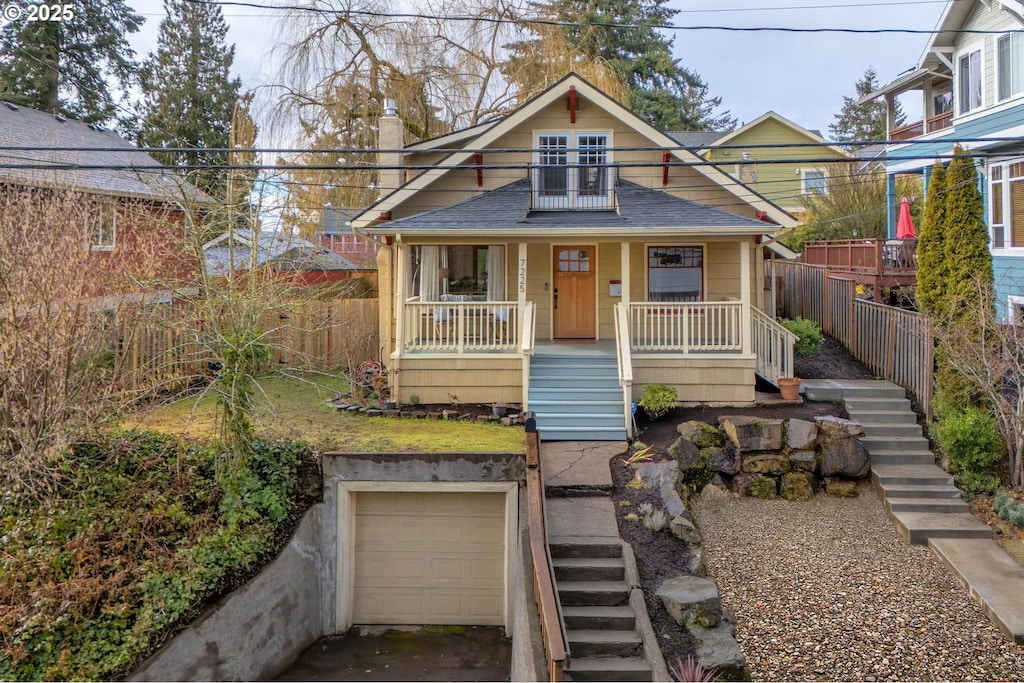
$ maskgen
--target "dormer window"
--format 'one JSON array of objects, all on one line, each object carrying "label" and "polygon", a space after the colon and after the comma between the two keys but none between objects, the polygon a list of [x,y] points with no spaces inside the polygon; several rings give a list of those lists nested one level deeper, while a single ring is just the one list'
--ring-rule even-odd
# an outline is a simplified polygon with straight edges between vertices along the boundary
[{"label": "dormer window", "polygon": [[983,102],[983,91],[981,53],[980,49],[961,55],[958,60],[958,113],[963,114],[981,107]]},{"label": "dormer window", "polygon": [[608,209],[612,207],[610,187],[610,156],[609,133],[586,132],[582,133],[541,133],[536,136],[536,168],[533,175],[533,208],[540,210],[571,210]]}]

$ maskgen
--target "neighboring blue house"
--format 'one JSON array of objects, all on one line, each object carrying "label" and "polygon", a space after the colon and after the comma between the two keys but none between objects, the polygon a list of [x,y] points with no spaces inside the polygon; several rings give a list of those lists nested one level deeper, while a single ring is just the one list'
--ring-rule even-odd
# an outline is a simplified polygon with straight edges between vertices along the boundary
[{"label": "neighboring blue house", "polygon": [[[1024,325],[1024,32],[1024,3],[1020,0],[950,0],[944,9],[938,25],[916,67],[861,101],[885,97],[890,115],[889,138],[893,142],[887,150],[889,236],[894,238],[896,211],[900,198],[895,196],[895,179],[898,174],[921,173],[926,185],[936,156],[952,154],[954,140],[966,140],[960,144],[976,156],[989,231],[1000,317]],[[892,125],[895,98],[914,91],[922,98],[923,119],[896,129]]]}]

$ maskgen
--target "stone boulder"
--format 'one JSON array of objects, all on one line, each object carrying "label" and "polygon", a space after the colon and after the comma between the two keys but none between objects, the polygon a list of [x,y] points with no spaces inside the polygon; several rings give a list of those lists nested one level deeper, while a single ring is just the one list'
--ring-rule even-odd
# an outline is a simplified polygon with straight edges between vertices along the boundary
[{"label": "stone boulder", "polygon": [[759,474],[782,475],[790,470],[790,463],[788,457],[779,453],[761,453],[751,456],[746,456],[742,458],[742,471],[750,473]]},{"label": "stone boulder", "polygon": [[773,477],[756,474],[748,489],[747,494],[751,497],[766,499],[772,499],[776,498],[778,494],[777,485],[777,480]]},{"label": "stone boulder", "polygon": [[814,423],[793,418],[788,421],[787,436],[787,443],[790,449],[797,450],[804,450],[813,449],[817,438],[817,425]]},{"label": "stone boulder", "polygon": [[751,681],[751,675],[745,659],[734,636],[734,628],[730,622],[724,621],[714,628],[691,628],[690,632],[695,641],[696,659],[708,670],[715,669],[718,673],[717,680],[734,681]]},{"label": "stone boulder", "polygon": [[692,521],[680,515],[675,515],[670,522],[670,529],[673,534],[689,545],[694,546],[698,546],[702,544],[702,538],[700,533]]},{"label": "stone boulder", "polygon": [[688,549],[687,568],[690,574],[700,577],[707,577],[708,571],[703,549],[699,547],[692,547]]},{"label": "stone boulder", "polygon": [[656,591],[656,595],[662,602],[670,616],[679,624],[687,628],[711,628],[718,625],[722,618],[722,609],[718,589],[714,580],[706,577],[690,576],[683,576],[664,581]]},{"label": "stone boulder", "polygon": [[706,448],[701,455],[706,455],[711,471],[717,473],[723,474],[731,476],[737,474],[740,470],[740,463],[736,449],[732,444],[722,446]]},{"label": "stone boulder", "polygon": [[671,515],[679,515],[687,513],[686,508],[675,488],[678,477],[679,468],[677,461],[666,461],[664,462],[645,462],[636,467],[636,478],[644,483],[649,487],[658,490],[661,496],[667,512]]},{"label": "stone boulder", "polygon": [[857,437],[864,433],[859,424],[836,418],[818,418],[818,447],[821,465],[821,474],[825,477],[843,476],[853,478],[862,478],[867,476],[870,470],[870,463],[868,453]]},{"label": "stone boulder", "polygon": [[740,452],[780,450],[782,444],[782,430],[783,420],[753,417],[749,416],[720,416],[719,421],[721,428]]},{"label": "stone boulder", "polygon": [[699,421],[688,421],[677,426],[676,430],[680,437],[684,438],[692,442],[700,449],[722,446],[726,441],[726,436],[722,431],[709,424]]},{"label": "stone boulder", "polygon": [[825,478],[825,490],[828,495],[840,498],[852,498],[858,496],[857,485],[855,481],[833,477]]},{"label": "stone boulder", "polygon": [[791,472],[782,476],[780,486],[780,494],[783,499],[790,500],[808,501],[812,499],[814,495],[814,478],[812,474],[805,472]]},{"label": "stone boulder", "polygon": [[668,454],[677,461],[680,470],[686,470],[700,464],[700,449],[693,442],[686,438],[682,437],[676,439],[668,449]]},{"label": "stone boulder", "polygon": [[817,468],[817,454],[812,450],[803,450],[799,451],[794,451],[789,454],[790,469],[794,471],[800,471],[813,473]]}]

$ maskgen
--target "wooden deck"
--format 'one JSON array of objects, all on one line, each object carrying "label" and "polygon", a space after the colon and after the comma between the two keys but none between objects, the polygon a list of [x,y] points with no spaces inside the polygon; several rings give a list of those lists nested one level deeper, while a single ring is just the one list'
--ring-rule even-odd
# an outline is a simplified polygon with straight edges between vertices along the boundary
[{"label": "wooden deck", "polygon": [[882,287],[915,285],[917,268],[916,239],[899,240],[861,239],[853,240],[813,241],[805,243],[800,261],[807,264],[825,267],[830,275],[840,275],[853,280],[859,284],[872,285],[874,301],[880,301]]}]

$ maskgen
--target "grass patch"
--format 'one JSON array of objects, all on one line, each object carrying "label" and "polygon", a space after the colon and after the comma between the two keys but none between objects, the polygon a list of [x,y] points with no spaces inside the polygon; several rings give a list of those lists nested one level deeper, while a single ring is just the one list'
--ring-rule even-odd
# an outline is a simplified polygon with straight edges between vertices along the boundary
[{"label": "grass patch", "polygon": [[64,456],[62,489],[51,498],[39,500],[0,490],[0,676],[0,680],[116,680],[130,673],[175,630],[198,615],[209,600],[250,578],[283,546],[294,523],[320,490],[302,491],[300,474],[316,464],[303,444],[258,442],[245,465],[229,477],[224,473],[227,454],[211,446],[183,445],[171,437],[151,433],[115,432],[96,441],[74,445]]},{"label": "grass patch", "polygon": [[[270,376],[259,379],[260,396],[257,401],[256,431],[259,436],[270,439],[301,440],[320,451],[361,451],[478,452],[522,451],[526,445],[523,430],[490,423],[413,419],[375,418],[339,412],[325,403],[336,395],[345,393],[348,388],[344,378],[318,375],[310,378]],[[207,396],[201,399],[187,398],[157,408],[126,423],[162,433],[205,439],[215,437],[217,429],[217,417],[213,397]]]}]

